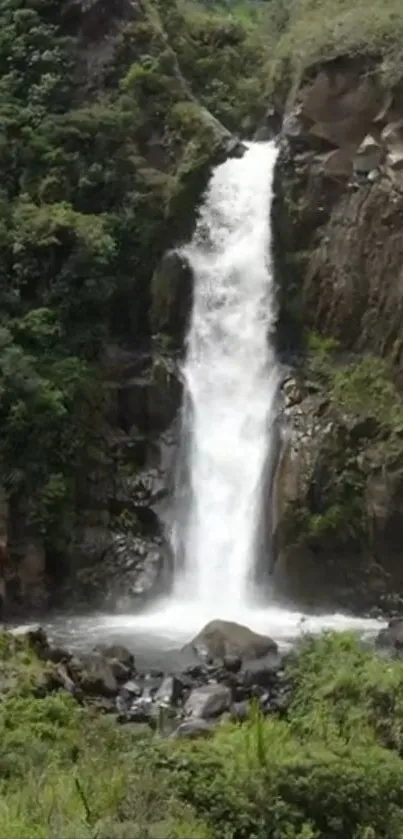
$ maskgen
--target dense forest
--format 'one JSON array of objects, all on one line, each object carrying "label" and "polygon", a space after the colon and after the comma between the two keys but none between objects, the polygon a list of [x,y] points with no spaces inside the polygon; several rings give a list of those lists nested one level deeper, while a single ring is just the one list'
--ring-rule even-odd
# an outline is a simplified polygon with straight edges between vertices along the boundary
[{"label": "dense forest", "polygon": [[[1,7],[1,80],[1,355],[0,448],[3,507],[0,530],[18,558],[22,531],[28,539],[40,540],[52,568],[72,551],[80,512],[88,502],[88,476],[100,465],[113,471],[126,454],[119,453],[104,428],[106,357],[114,345],[145,354],[158,339],[150,322],[151,278],[164,249],[187,235],[190,216],[226,133],[202,107],[206,105],[229,129],[250,130],[264,106],[262,83],[256,71],[262,58],[249,23],[207,15],[196,9],[188,16],[174,4],[150,4],[61,3],[44,0],[21,3],[11,0]],[[134,470],[142,456],[133,434],[126,448],[136,451],[129,468]],[[216,46],[222,42],[219,58]]]}]

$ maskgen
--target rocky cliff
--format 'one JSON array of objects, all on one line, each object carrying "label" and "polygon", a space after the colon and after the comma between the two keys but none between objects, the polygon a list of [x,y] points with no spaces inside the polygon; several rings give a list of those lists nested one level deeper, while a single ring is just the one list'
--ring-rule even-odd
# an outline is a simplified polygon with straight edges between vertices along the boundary
[{"label": "rocky cliff", "polygon": [[403,97],[402,84],[386,85],[375,58],[340,56],[309,67],[284,112],[275,218],[281,298],[280,349],[291,362],[284,386],[284,440],[276,480],[276,514],[277,576],[281,590],[318,606],[336,602],[345,607],[399,606],[402,581],[401,554],[403,480],[402,315]]}]

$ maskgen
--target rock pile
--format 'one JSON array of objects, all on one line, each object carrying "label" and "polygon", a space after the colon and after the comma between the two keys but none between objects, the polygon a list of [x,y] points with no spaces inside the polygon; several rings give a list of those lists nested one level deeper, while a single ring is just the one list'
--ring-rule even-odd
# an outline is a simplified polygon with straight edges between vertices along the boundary
[{"label": "rock pile", "polygon": [[[265,714],[283,714],[288,707],[291,691],[284,670],[284,660],[273,640],[234,623],[214,620],[183,650],[184,666],[174,673],[165,674],[161,671],[137,672],[134,655],[122,645],[98,645],[88,654],[77,656],[66,650],[51,645],[43,629],[38,624],[11,630],[14,637],[27,639],[39,658],[48,663],[38,689],[40,695],[59,689],[66,690],[80,702],[95,705],[100,711],[116,715],[117,722],[124,724],[144,724],[177,737],[207,736],[221,718],[241,722],[248,718],[253,702]],[[189,665],[189,646],[193,651],[193,660]]]}]

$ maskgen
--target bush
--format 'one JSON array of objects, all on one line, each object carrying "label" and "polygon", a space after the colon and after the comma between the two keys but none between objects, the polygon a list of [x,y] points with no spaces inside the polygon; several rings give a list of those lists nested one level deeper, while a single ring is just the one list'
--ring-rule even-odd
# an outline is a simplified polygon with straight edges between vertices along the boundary
[{"label": "bush", "polygon": [[175,786],[183,797],[211,827],[214,836],[226,836],[232,839],[285,839],[397,839],[403,830],[403,763],[401,759],[403,711],[403,663],[380,660],[351,634],[326,634],[319,638],[306,638],[290,660],[286,670],[293,685],[293,700],[286,721],[264,720],[255,712],[248,724],[237,728],[224,725],[212,744],[203,743],[184,747],[170,759],[176,772]]},{"label": "bush", "polygon": [[398,756],[375,746],[349,746],[341,742],[321,743],[320,738],[310,741],[296,737],[288,726],[278,721],[254,721],[236,731],[229,729],[221,732],[212,745],[199,744],[182,757],[183,765],[176,770],[175,786],[182,796],[209,825],[214,837],[224,836],[233,839],[366,839],[370,837],[396,839],[403,827],[403,763]]}]

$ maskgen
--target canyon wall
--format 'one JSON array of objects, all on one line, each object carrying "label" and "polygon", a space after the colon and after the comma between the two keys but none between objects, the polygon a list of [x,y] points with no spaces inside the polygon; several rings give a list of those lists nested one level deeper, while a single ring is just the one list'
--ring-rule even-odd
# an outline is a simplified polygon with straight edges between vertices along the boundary
[{"label": "canyon wall", "polygon": [[376,59],[342,56],[309,68],[284,112],[275,217],[281,312],[279,344],[286,365],[283,391],[284,436],[276,483],[276,576],[281,590],[316,606],[337,603],[343,607],[367,609],[371,607],[399,608],[402,577],[400,553],[403,528],[403,442],[402,363],[403,247],[403,87],[382,84]]}]

